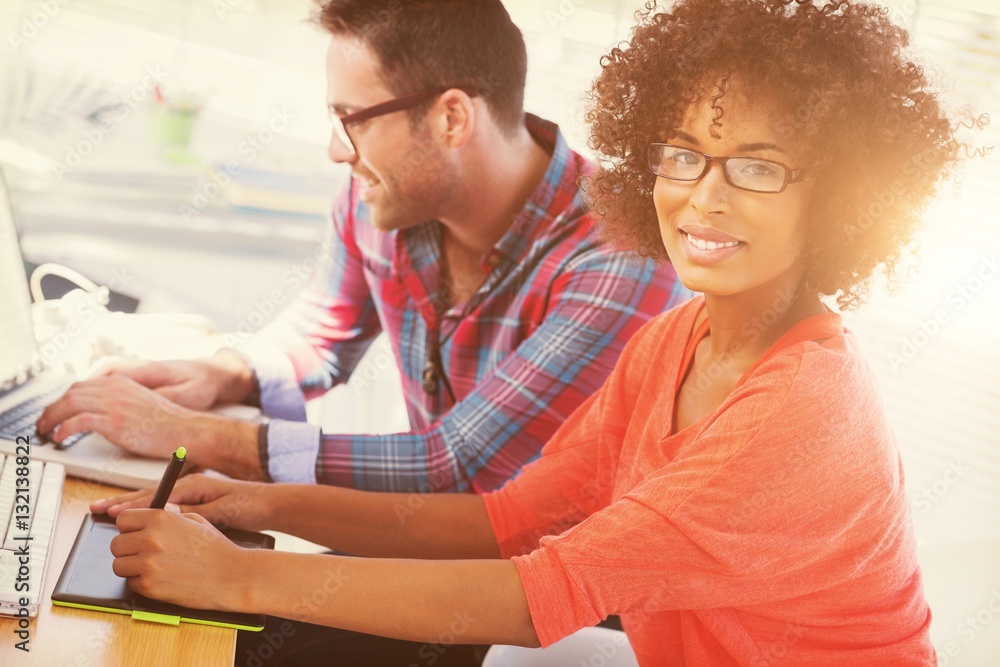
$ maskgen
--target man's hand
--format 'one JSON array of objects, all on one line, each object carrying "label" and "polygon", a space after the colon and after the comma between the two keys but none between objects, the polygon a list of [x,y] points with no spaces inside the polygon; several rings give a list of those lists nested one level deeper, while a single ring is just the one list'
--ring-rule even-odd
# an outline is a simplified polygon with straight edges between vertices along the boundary
[{"label": "man's hand", "polygon": [[127,578],[129,588],[147,597],[195,608],[243,611],[241,603],[248,573],[246,550],[235,545],[205,518],[196,514],[182,514],[149,509],[132,509],[120,514],[116,522],[121,533],[111,541],[111,550],[114,556],[113,570],[116,575]]},{"label": "man's hand", "polygon": [[[197,474],[180,478],[170,496],[167,509],[187,513],[196,513],[208,519],[211,523],[224,529],[229,527],[255,531],[268,529],[270,511],[266,501],[267,490],[275,488],[267,484],[218,479]],[[118,517],[124,510],[148,507],[155,493],[155,487],[96,501],[89,507],[93,513],[106,513],[112,517]]]},{"label": "man's hand", "polygon": [[199,435],[196,423],[199,416],[197,412],[181,407],[123,375],[113,375],[74,383],[64,395],[45,409],[36,424],[38,435],[48,436],[56,443],[61,443],[72,434],[84,431],[93,431],[99,433],[115,444],[133,453],[152,458],[168,458],[179,444],[187,444]]},{"label": "man's hand", "polygon": [[123,375],[114,374],[73,384],[63,396],[45,409],[36,424],[37,431],[41,436],[49,435],[54,442],[60,443],[72,434],[84,431],[95,431],[116,445],[135,454],[152,458],[168,459],[179,445],[187,446],[191,463],[221,471],[231,476],[247,478],[259,478],[261,473],[257,447],[257,424],[195,411],[182,407]]},{"label": "man's hand", "polygon": [[195,360],[161,361],[141,361],[125,359],[117,359],[100,365],[93,377],[107,377],[115,375],[123,375],[146,387],[153,389],[160,395],[181,406],[196,410],[206,410],[219,403],[239,403],[247,397],[251,390],[251,369],[241,357],[229,350],[221,350],[211,357]]}]

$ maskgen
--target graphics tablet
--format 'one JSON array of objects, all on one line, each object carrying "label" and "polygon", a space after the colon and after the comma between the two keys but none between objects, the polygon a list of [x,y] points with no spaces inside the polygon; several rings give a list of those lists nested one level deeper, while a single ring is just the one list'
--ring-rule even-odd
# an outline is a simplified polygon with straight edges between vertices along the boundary
[{"label": "graphics tablet", "polygon": [[[85,518],[52,596],[52,600],[55,605],[130,615],[134,619],[177,625],[181,622],[220,626],[252,631],[263,630],[265,618],[264,614],[249,614],[188,608],[147,598],[129,590],[125,579],[114,574],[112,566],[114,558],[110,550],[110,542],[119,532],[114,520],[106,515],[89,514]],[[270,535],[238,530],[227,530],[222,533],[241,548],[274,549],[274,539]]]}]

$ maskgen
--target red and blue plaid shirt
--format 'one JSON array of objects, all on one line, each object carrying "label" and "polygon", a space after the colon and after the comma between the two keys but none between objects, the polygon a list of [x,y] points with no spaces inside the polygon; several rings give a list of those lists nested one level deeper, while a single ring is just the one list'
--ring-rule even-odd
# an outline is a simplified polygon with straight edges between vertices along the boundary
[{"label": "red and blue plaid shirt", "polygon": [[[431,222],[401,231],[379,232],[368,223],[368,211],[350,184],[334,207],[332,231],[323,261],[297,302],[242,350],[258,373],[264,414],[285,419],[271,421],[268,433],[268,469],[274,480],[324,483],[369,490],[401,492],[451,491],[484,492],[496,489],[537,456],[543,445],[568,416],[605,381],[629,337],[652,317],[690,297],[669,265],[644,260],[597,244],[579,184],[581,177],[592,173],[593,166],[569,148],[555,125],[529,115],[527,124],[535,139],[553,155],[545,176],[516,219],[482,263],[484,282],[467,303],[445,310],[440,273],[440,222]],[[348,380],[368,346],[381,331],[387,332],[400,373],[412,432],[382,435],[321,433],[305,420],[304,401]],[[436,332],[444,378],[430,394],[424,388],[424,372]]]}]

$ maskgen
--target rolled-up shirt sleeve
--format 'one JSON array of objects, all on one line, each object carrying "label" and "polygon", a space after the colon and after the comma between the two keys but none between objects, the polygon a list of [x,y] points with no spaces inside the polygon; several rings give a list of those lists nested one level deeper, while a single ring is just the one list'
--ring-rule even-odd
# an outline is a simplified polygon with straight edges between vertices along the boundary
[{"label": "rolled-up shirt sleeve", "polygon": [[268,473],[274,481],[293,483],[316,483],[316,463],[320,433],[320,427],[305,422],[295,421],[274,420],[269,423],[267,435],[268,459]]},{"label": "rolled-up shirt sleeve", "polygon": [[[268,431],[268,454],[270,474],[278,481],[315,482],[320,429],[306,423],[306,400],[321,395],[333,386],[346,382],[368,347],[382,329],[367,282],[364,278],[361,256],[351,232],[350,189],[349,184],[336,200],[326,236],[313,252],[317,267],[293,303],[272,322],[255,335],[233,346],[233,350],[245,359],[255,373],[259,384],[261,413],[273,420]],[[281,278],[290,289],[298,289],[304,280],[291,268]]]},{"label": "rolled-up shirt sleeve", "polygon": [[[370,288],[365,278],[361,253],[354,238],[349,185],[341,194],[334,206],[326,236],[310,255],[282,275],[282,283],[299,292],[289,307],[254,336],[234,347],[252,364],[260,383],[262,410],[270,416],[295,420],[305,419],[305,401],[322,395],[333,386],[346,382],[369,346],[382,329]],[[300,270],[311,262],[316,261],[316,267],[305,283]]]},{"label": "rolled-up shirt sleeve", "polygon": [[305,399],[288,356],[277,347],[265,340],[253,338],[233,349],[254,369],[259,384],[260,398],[260,407],[263,414],[271,418],[298,421],[306,421]]}]

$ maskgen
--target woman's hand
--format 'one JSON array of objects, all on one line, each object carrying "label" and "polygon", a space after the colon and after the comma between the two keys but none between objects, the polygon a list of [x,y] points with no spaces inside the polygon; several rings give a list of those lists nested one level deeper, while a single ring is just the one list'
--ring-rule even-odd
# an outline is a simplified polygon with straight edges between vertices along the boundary
[{"label": "woman's hand", "polygon": [[[176,484],[169,498],[167,508],[181,513],[197,513],[216,526],[255,531],[266,529],[270,521],[270,513],[267,501],[267,493],[270,486],[266,484],[214,478],[197,474],[182,477]],[[126,510],[136,508],[148,508],[155,493],[155,487],[96,501],[89,507],[93,513],[105,513],[116,518]]]},{"label": "woman's hand", "polygon": [[247,604],[247,582],[252,577],[250,551],[236,546],[205,518],[196,514],[180,514],[150,509],[129,509],[118,515],[117,524],[121,534],[112,539],[111,550],[114,556],[113,570],[116,575],[127,578],[130,589],[144,596],[189,607],[230,611],[245,611]]}]

